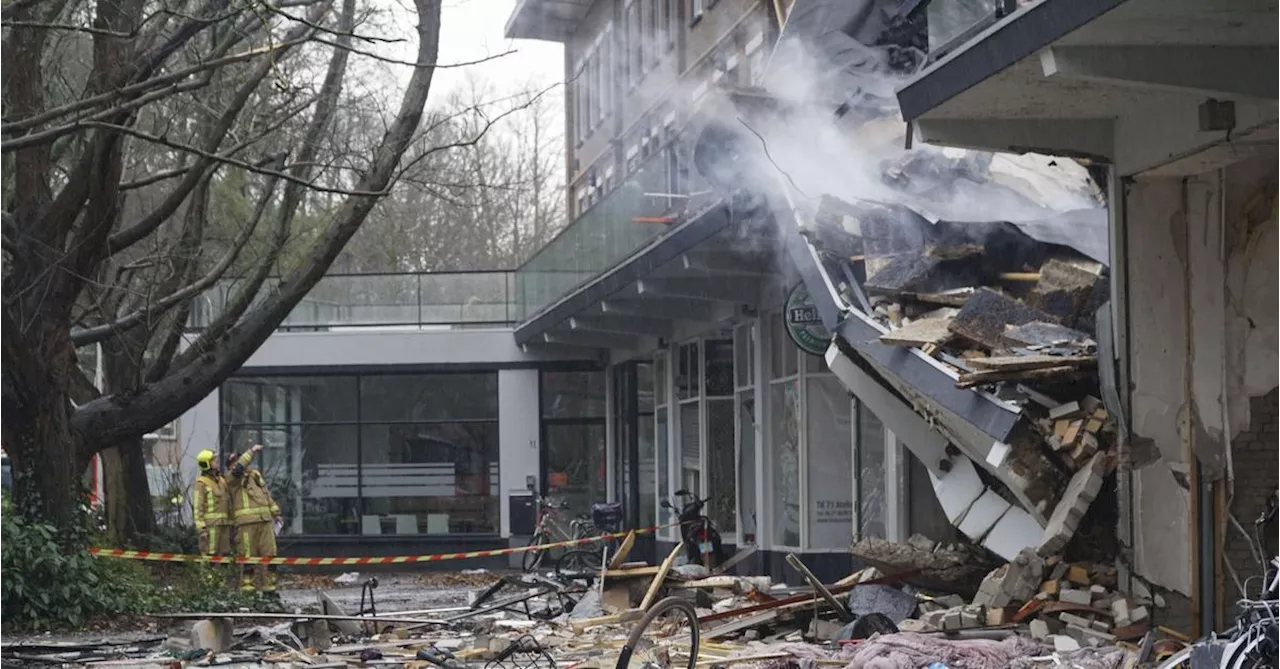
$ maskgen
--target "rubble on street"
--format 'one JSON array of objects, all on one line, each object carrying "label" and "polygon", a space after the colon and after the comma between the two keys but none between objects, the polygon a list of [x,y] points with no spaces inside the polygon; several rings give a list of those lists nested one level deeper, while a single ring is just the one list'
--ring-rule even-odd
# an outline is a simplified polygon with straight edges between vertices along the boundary
[{"label": "rubble on street", "polygon": [[[156,616],[180,632],[121,641],[4,644],[5,666],[167,667],[198,666],[342,667],[373,666],[516,669],[603,668],[615,666],[911,668],[1082,667],[1116,668],[1146,666],[1180,646],[1178,633],[1151,624],[1157,601],[1116,592],[1116,570],[1105,565],[1064,562],[1059,555],[1041,556],[1033,546],[984,573],[975,584],[956,560],[967,552],[963,545],[942,545],[917,536],[891,549],[888,541],[854,547],[854,554],[879,555],[878,566],[865,566],[833,583],[819,583],[797,555],[786,556],[797,577],[810,585],[792,587],[760,577],[709,570],[701,565],[678,564],[679,547],[657,565],[616,559],[597,571],[574,573],[494,574],[491,585],[474,591],[467,606],[399,612],[378,611],[372,600],[359,615],[349,615],[322,591],[316,590],[317,611],[286,613],[193,613]],[[649,622],[644,615],[674,599],[691,612],[690,618]],[[657,649],[662,660],[641,660],[638,653]],[[695,645],[689,620],[695,621],[699,637]]]}]

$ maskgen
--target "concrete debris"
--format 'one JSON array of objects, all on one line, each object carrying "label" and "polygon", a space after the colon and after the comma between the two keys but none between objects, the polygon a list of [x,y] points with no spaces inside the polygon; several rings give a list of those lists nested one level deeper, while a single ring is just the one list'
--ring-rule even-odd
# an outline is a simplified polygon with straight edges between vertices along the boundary
[{"label": "concrete debris", "polygon": [[854,557],[886,574],[903,574],[902,581],[921,588],[938,590],[971,596],[991,567],[990,558],[981,550],[965,544],[938,546],[926,549],[921,542],[898,543],[876,538],[859,540],[850,550]]},{"label": "concrete debris", "polygon": [[[791,588],[762,577],[729,576],[674,569],[653,571],[642,564],[619,570],[603,570],[597,583],[524,575],[500,575],[494,584],[474,594],[462,614],[453,609],[381,613],[378,617],[292,613],[167,614],[156,618],[204,617],[189,624],[190,639],[157,637],[128,652],[109,655],[138,660],[139,666],[181,655],[184,659],[272,666],[350,666],[366,663],[417,666],[445,657],[498,669],[554,669],[558,666],[613,667],[623,639],[646,611],[640,600],[651,593],[656,602],[673,596],[694,603],[703,643],[699,661],[743,665],[784,660],[804,666],[835,665],[857,666],[854,657],[900,653],[954,666],[1014,666],[1002,655],[998,665],[964,660],[978,646],[989,661],[1005,649],[1028,658],[1053,653],[1120,652],[1129,659],[1133,643],[1153,632],[1147,606],[1113,589],[1116,577],[1108,565],[1065,562],[1059,555],[1043,556],[1028,547],[1008,563],[986,571],[972,598],[908,581],[938,581],[950,575],[967,581],[972,575],[958,565],[962,559],[980,561],[961,544],[941,544],[917,535],[905,543],[870,543],[860,546],[863,553],[878,555],[884,565],[865,567],[834,582]],[[645,638],[680,640],[683,628],[674,620],[647,627]],[[4,658],[53,657],[54,651],[29,646],[5,645]],[[100,647],[70,653],[63,647],[59,656],[64,663],[106,656]],[[613,613],[604,610],[602,593],[623,593],[626,609]],[[512,664],[502,658],[526,651],[544,660]],[[350,621],[360,631],[350,635],[329,624]],[[282,624],[234,629],[236,622]]]}]

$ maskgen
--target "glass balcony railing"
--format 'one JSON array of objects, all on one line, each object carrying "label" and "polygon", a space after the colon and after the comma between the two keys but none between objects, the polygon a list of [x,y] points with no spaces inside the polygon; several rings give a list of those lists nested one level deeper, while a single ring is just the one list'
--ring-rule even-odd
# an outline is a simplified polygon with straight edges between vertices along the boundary
[{"label": "glass balcony railing", "polygon": [[[514,273],[509,271],[480,271],[471,272],[335,275],[325,276],[295,308],[281,325],[281,330],[322,330],[351,327],[471,327],[509,325],[516,321]],[[227,280],[220,283],[197,300],[191,314],[190,327],[197,330],[205,327],[222,312],[237,289],[237,280]],[[259,296],[266,295],[273,287],[270,283],[259,290]]]},{"label": "glass balcony railing", "polygon": [[[556,237],[515,271],[515,289],[519,321],[527,320],[572,291],[610,269],[652,240],[665,234],[689,211],[695,210],[708,197],[695,194],[704,189],[700,180],[691,180],[683,174],[678,180],[671,175],[670,149],[664,148],[654,152],[615,189],[577,218]],[[674,188],[686,196],[693,193],[695,197],[672,197]]]},{"label": "glass balcony railing", "polygon": [[1018,5],[1017,0],[931,0],[925,9],[928,32],[929,55],[932,60],[954,50],[984,29],[1011,13]]}]

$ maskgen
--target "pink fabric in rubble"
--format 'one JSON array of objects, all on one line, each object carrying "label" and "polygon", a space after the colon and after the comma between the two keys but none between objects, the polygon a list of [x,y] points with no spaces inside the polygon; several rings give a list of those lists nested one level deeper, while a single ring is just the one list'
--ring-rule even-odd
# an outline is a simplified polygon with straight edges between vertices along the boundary
[{"label": "pink fabric in rubble", "polygon": [[882,635],[858,644],[849,658],[847,669],[921,669],[935,662],[941,662],[951,669],[1002,669],[1009,666],[1013,659],[1043,652],[1044,648],[1035,642],[1015,636],[999,641],[983,639],[952,640],[939,637],[905,632]]}]

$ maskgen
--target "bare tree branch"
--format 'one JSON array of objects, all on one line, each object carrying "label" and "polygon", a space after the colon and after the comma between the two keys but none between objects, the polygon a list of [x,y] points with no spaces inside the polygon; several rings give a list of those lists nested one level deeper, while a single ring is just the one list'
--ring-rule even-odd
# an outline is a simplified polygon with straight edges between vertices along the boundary
[{"label": "bare tree branch", "polygon": [[223,155],[211,153],[195,147],[168,139],[164,137],[136,130],[128,127],[94,122],[89,122],[89,127],[104,127],[131,136],[195,155],[212,163],[218,163],[235,166],[253,173],[281,178],[291,183],[295,183],[314,191],[342,195],[361,197],[378,197],[386,194],[390,190],[374,191],[364,191],[323,186],[313,181],[301,180],[287,173],[271,169]]},{"label": "bare tree branch", "polygon": [[[173,365],[180,368],[188,365],[211,348],[252,304],[262,286],[271,274],[298,210],[303,191],[302,185],[311,178],[313,160],[318,150],[319,141],[331,125],[337,106],[348,61],[348,52],[339,46],[332,55],[313,115],[303,139],[299,162],[290,168],[295,180],[286,184],[282,203],[278,210],[275,236],[267,253],[256,265],[247,282],[240,286],[235,296],[218,317]],[[354,21],[355,0],[344,0],[340,24],[341,29],[348,29]],[[340,38],[338,43],[349,42],[349,38]]]},{"label": "bare tree branch", "polygon": [[0,134],[13,134],[42,124],[65,115],[92,108],[119,98],[137,94],[153,88],[171,86],[195,74],[287,50],[307,42],[307,38],[303,37],[291,40],[286,40],[271,46],[257,48],[214,59],[168,74],[155,77],[57,107],[30,117],[6,123],[0,125]]},{"label": "bare tree branch", "polygon": [[[110,236],[109,247],[111,254],[129,246],[150,234],[172,215],[201,180],[209,177],[219,164],[234,164],[250,171],[258,171],[269,176],[290,177],[281,173],[272,174],[246,162],[227,157],[219,156],[214,153],[225,137],[254,91],[273,69],[274,61],[264,58],[239,87],[223,114],[204,136],[203,147],[187,146],[164,137],[153,135],[120,125],[110,126],[117,132],[195,154],[198,158],[183,179],[169,194],[161,205],[137,223]],[[310,29],[304,26],[293,29],[285,40],[297,42]],[[312,8],[312,15],[317,19],[330,7],[328,0]],[[99,122],[90,122],[91,127],[100,127]],[[280,55],[287,55],[288,49]]]},{"label": "bare tree branch", "polygon": [[[115,397],[104,397],[78,408],[70,421],[76,434],[93,434],[104,441],[170,422],[227,378],[272,334],[327,270],[376,204],[377,197],[347,196],[330,224],[308,248],[303,261],[282,278],[275,292],[249,311],[243,320],[229,330],[221,345],[211,352],[172,372],[157,382],[144,386],[126,403]],[[433,68],[423,67],[414,69],[394,119],[375,151],[370,169],[362,176],[354,190],[375,193],[386,191],[420,123],[431,85]],[[440,0],[416,0],[418,45],[417,62],[435,62],[439,44]]]},{"label": "bare tree branch", "polygon": [[[73,342],[77,347],[100,342],[114,335],[131,329],[164,312],[206,290],[219,280],[231,266],[251,237],[267,208],[275,189],[277,178],[273,178],[267,185],[256,206],[252,218],[244,227],[232,246],[212,269],[198,280],[158,300],[153,304],[138,309],[112,322],[71,333]],[[277,164],[283,160],[281,156],[276,159]]]}]

